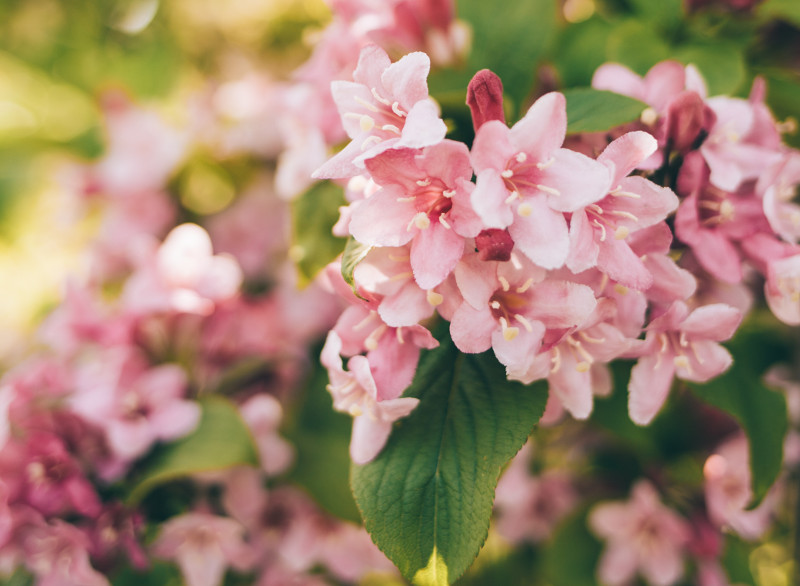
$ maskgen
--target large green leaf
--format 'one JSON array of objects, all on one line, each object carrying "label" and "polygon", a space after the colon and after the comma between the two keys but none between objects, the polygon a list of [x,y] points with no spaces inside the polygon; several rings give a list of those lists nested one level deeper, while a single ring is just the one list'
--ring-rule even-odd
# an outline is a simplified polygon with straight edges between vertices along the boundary
[{"label": "large green leaf", "polygon": [[606,46],[606,56],[608,60],[624,64],[639,74],[644,75],[652,66],[661,61],[672,57],[672,50],[662,35],[649,24],[635,19],[630,19],[620,23],[608,38]]},{"label": "large green leaf", "polygon": [[201,400],[202,415],[198,426],[190,435],[171,443],[158,445],[139,467],[138,475],[126,500],[131,505],[138,503],[150,490],[164,483],[201,472],[220,470],[239,465],[259,465],[257,450],[250,432],[232,402],[220,396],[210,396]]},{"label": "large green leaf", "polygon": [[796,26],[800,27],[800,3],[796,0],[768,0],[760,5],[758,11],[759,16],[771,18],[779,18],[788,21]]},{"label": "large green leaf", "polygon": [[504,369],[490,352],[478,355],[462,355],[445,335],[441,346],[423,355],[416,377],[406,395],[421,398],[418,407],[396,427],[386,446],[375,460],[363,466],[353,466],[351,482],[356,500],[372,538],[407,578],[420,586],[450,584],[461,575],[473,561],[487,536],[494,493],[501,467],[519,450],[542,414],[546,400],[544,383],[527,386],[506,380]]},{"label": "large green leaf", "polygon": [[567,101],[567,109],[568,133],[591,132],[603,132],[618,126],[638,119],[642,112],[647,106],[642,102],[623,95],[608,91],[589,88],[579,88],[563,91]]},{"label": "large green leaf", "polygon": [[745,63],[741,47],[731,43],[716,42],[703,44],[697,43],[689,44],[678,47],[674,54],[674,58],[687,65],[692,64],[698,68],[706,82],[709,96],[724,95],[733,95],[742,85],[746,75]]},{"label": "large green leaf", "polygon": [[329,181],[322,181],[317,183],[292,202],[291,208],[292,218],[292,246],[290,250],[290,256],[297,266],[300,277],[301,285],[308,284],[324,267],[341,253],[345,244],[345,240],[332,235],[332,229],[339,217],[339,207],[346,204],[341,186]]},{"label": "large green leaf", "polygon": [[704,384],[686,383],[700,399],[728,413],[736,419],[748,437],[754,499],[750,506],[756,506],[763,498],[781,471],[783,454],[783,444],[788,425],[785,397],[782,393],[770,389],[763,384],[763,375],[769,366],[780,360],[787,360],[789,344],[773,330],[749,326],[743,328],[727,346],[734,358],[734,364],[726,373]]}]

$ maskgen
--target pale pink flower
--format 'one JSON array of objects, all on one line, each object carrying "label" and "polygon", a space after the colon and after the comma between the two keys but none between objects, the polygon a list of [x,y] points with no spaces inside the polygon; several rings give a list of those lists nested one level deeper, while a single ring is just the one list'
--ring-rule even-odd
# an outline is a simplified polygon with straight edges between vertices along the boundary
[{"label": "pale pink flower", "polygon": [[115,455],[126,462],[142,456],[157,440],[171,441],[187,434],[195,428],[200,418],[200,408],[197,403],[184,399],[188,381],[185,372],[177,365],[166,364],[150,367],[139,354],[129,348],[110,349],[83,366],[78,372],[75,391],[70,400],[72,410],[104,430],[110,448]]},{"label": "pale pink flower", "polygon": [[373,180],[383,188],[357,204],[351,213],[349,227],[352,234],[358,241],[371,246],[401,246],[410,242],[410,263],[416,281],[422,289],[429,290],[443,281],[452,270],[464,251],[465,238],[476,236],[483,227],[470,205],[469,195],[474,187],[468,151],[464,144],[448,140],[421,150],[397,149],[387,151],[367,161],[366,166]]},{"label": "pale pink flower", "polygon": [[800,325],[800,254],[774,260],[767,265],[767,280],[765,284],[765,297],[771,311],[778,319],[789,325]]},{"label": "pale pink flower", "polygon": [[566,132],[566,109],[564,95],[553,92],[538,99],[519,122],[510,129],[500,120],[493,119],[483,123],[478,130],[472,148],[472,163],[477,175],[477,184],[471,197],[473,207],[487,228],[507,228],[518,250],[539,266],[550,269],[562,266],[567,258],[570,246],[567,220],[563,213],[574,212],[601,199],[608,193],[611,179],[605,166],[577,152],[561,148]]},{"label": "pale pink flower", "polygon": [[748,510],[753,495],[751,485],[751,474],[747,439],[742,433],[718,447],[715,453],[706,460],[703,469],[705,480],[705,493],[706,505],[710,519],[715,525],[733,530],[744,539],[753,540],[761,538],[771,525],[777,494],[774,487],[756,509]]},{"label": "pale pink flower", "polygon": [[253,567],[255,560],[253,552],[243,539],[244,527],[233,519],[200,512],[189,512],[170,519],[162,527],[161,533],[152,546],[151,550],[154,555],[160,558],[173,560],[177,563],[188,586],[217,586],[222,583],[225,571],[230,566],[239,571],[247,571]]},{"label": "pale pink flower", "polygon": [[763,208],[767,219],[774,232],[786,241],[796,244],[800,238],[800,205],[794,202],[797,187],[800,183],[800,152],[791,149],[780,161],[761,174],[755,190],[763,197]]},{"label": "pale pink flower", "polygon": [[684,560],[685,550],[690,538],[690,527],[685,520],[663,504],[653,486],[648,481],[639,481],[632,489],[630,501],[624,502],[602,503],[595,506],[588,516],[588,523],[592,531],[607,542],[598,567],[598,576],[602,582],[612,586],[622,585],[631,582],[638,572],[647,582],[656,586],[669,586],[676,583],[684,573]]},{"label": "pale pink flower", "polygon": [[272,396],[265,393],[260,393],[252,397],[240,407],[241,414],[251,431],[258,449],[262,469],[267,475],[274,476],[286,470],[294,459],[294,450],[291,444],[281,437],[277,432],[283,417],[283,412],[280,402]]},{"label": "pale pink flower", "polygon": [[369,574],[378,573],[386,575],[396,575],[397,571],[393,565],[372,541],[369,535],[363,527],[348,523],[339,523],[325,535],[320,546],[319,557],[321,562],[333,576],[348,583],[356,583]]},{"label": "pale pink flower", "polygon": [[511,462],[498,482],[494,504],[497,530],[505,539],[515,543],[522,541],[540,542],[548,538],[561,520],[572,511],[578,502],[578,496],[570,476],[565,472],[557,470],[546,470],[538,475],[531,475],[530,470],[530,459],[533,446],[528,442]]},{"label": "pale pink flower", "polygon": [[317,178],[351,177],[362,172],[364,161],[390,148],[420,148],[438,143],[444,138],[446,131],[445,123],[439,118],[438,108],[428,96],[427,77],[430,67],[430,59],[425,53],[417,52],[408,54],[393,64],[385,51],[374,44],[362,49],[357,67],[353,74],[354,82],[332,81],[331,89],[348,136],[353,140],[313,174]]},{"label": "pale pink flower", "polygon": [[48,523],[41,521],[27,527],[22,538],[22,547],[25,554],[26,567],[37,577],[37,586],[108,586],[109,582],[105,577],[91,566],[88,550],[90,544],[88,538],[82,531],[60,519],[55,519]]},{"label": "pale pink flower", "polygon": [[626,239],[632,233],[663,221],[678,205],[677,197],[671,190],[661,187],[639,176],[628,176],[638,165],[654,152],[657,146],[656,140],[646,132],[637,131],[626,134],[612,142],[597,159],[609,168],[611,175],[611,191],[603,198],[573,212],[570,221],[570,252],[565,265],[575,273],[596,266],[619,284],[641,290],[647,289],[653,282],[652,276],[639,256],[633,252]]},{"label": "pale pink flower", "polygon": [[127,280],[122,297],[122,302],[126,310],[135,314],[169,312],[181,312],[207,315],[213,312],[215,303],[232,297],[237,293],[243,277],[241,270],[233,258],[224,254],[213,255],[211,240],[207,232],[197,224],[182,224],[171,231],[159,248],[144,251],[139,269]]},{"label": "pale pink flower", "polygon": [[729,339],[734,334],[742,318],[741,313],[735,308],[722,304],[716,304],[699,307],[690,312],[686,304],[676,300],[665,312],[650,322],[644,342],[636,352],[641,356],[631,372],[629,387],[629,413],[632,420],[639,425],[647,425],[665,402],[674,377],[697,382],[704,382],[724,372],[733,362],[729,352],[717,342]]},{"label": "pale pink flower", "polygon": [[330,381],[328,388],[333,398],[333,409],[351,414],[354,419],[350,447],[350,456],[356,464],[365,464],[377,456],[387,441],[394,421],[408,415],[420,403],[418,398],[385,398],[380,395],[371,371],[367,357],[359,355],[349,359],[347,364],[349,371],[343,369],[340,354],[342,342],[338,335],[332,330],[328,335],[321,357],[322,364],[328,369]]}]

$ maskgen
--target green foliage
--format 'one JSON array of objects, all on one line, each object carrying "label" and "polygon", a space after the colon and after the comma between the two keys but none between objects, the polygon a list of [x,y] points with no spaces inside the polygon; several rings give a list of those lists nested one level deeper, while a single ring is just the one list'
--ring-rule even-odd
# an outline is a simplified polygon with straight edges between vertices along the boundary
[{"label": "green foliage", "polygon": [[500,10],[496,4],[480,0],[460,0],[457,4],[457,17],[469,23],[473,31],[472,48],[466,63],[457,67],[433,71],[429,79],[431,95],[456,91],[462,95],[461,104],[465,101],[467,84],[476,72],[485,68],[491,69],[500,77],[504,85],[506,95],[512,100],[515,116],[519,115],[534,87],[538,66],[554,37],[556,26],[555,10],[557,3],[553,0],[533,0],[505,3]]},{"label": "green foliage", "polygon": [[[347,473],[350,461],[349,444],[352,421],[351,417],[333,410],[331,398],[325,387],[328,381],[326,370],[317,362],[295,404],[296,409],[287,414],[286,436],[296,448],[295,462],[290,472],[289,480],[299,485],[307,491],[321,507],[337,517],[359,523],[361,518],[351,494]],[[319,356],[318,350],[312,355]]]},{"label": "green foliage", "polygon": [[346,204],[341,186],[329,181],[322,181],[316,183],[303,194],[294,200],[291,205],[292,221],[292,244],[290,256],[297,266],[301,281],[301,286],[307,285],[316,277],[317,273],[340,254],[345,244],[345,240],[332,235],[332,229],[339,217],[339,207]]},{"label": "green foliage", "polygon": [[685,64],[692,64],[697,67],[706,82],[709,96],[724,95],[733,95],[742,87],[746,74],[744,58],[741,48],[735,44],[725,42],[703,43],[684,44],[677,48],[673,57]]},{"label": "green foliage", "polygon": [[581,513],[574,515],[561,524],[548,546],[544,552],[544,565],[546,575],[552,586],[595,586],[597,582],[595,575],[595,566],[602,550],[600,542],[588,531],[586,521],[586,510]]},{"label": "green foliage", "polygon": [[795,0],[767,0],[759,6],[758,15],[762,17],[777,18],[785,20],[795,26],[800,27],[800,3]]},{"label": "green foliage", "polygon": [[356,267],[367,255],[372,247],[360,243],[350,236],[347,240],[343,254],[341,266],[341,272],[344,280],[352,288],[354,293],[358,294],[356,289],[354,273]]},{"label": "green foliage", "polygon": [[721,558],[721,562],[728,575],[729,581],[733,584],[740,584],[750,586],[757,586],[749,565],[749,560],[752,546],[732,535],[727,535],[725,539],[725,546]]},{"label": "green foliage", "polygon": [[646,106],[643,102],[613,92],[588,88],[579,88],[563,91],[567,101],[567,133],[594,132],[603,132],[623,124],[637,120]]},{"label": "green foliage", "polygon": [[781,470],[783,451],[783,444],[787,429],[786,401],[783,394],[766,387],[762,379],[765,371],[776,362],[789,359],[787,341],[781,339],[774,330],[752,326],[743,326],[732,341],[727,345],[734,358],[734,364],[727,372],[707,383],[686,383],[700,399],[732,415],[747,435],[750,448],[750,459],[754,499],[750,506],[757,506],[774,482]]},{"label": "green foliage", "polygon": [[219,396],[209,396],[200,400],[202,415],[198,426],[191,434],[172,443],[158,445],[146,459],[140,464],[136,480],[131,483],[131,490],[126,499],[129,505],[135,505],[154,488],[160,485],[195,473],[220,470],[239,465],[258,465],[259,461],[256,448],[249,430],[235,407],[230,401]]},{"label": "green foliage", "polygon": [[520,448],[543,412],[546,399],[543,382],[528,386],[506,380],[504,370],[490,352],[478,355],[461,354],[445,335],[440,347],[423,354],[415,380],[405,395],[421,398],[418,407],[396,427],[384,449],[374,461],[362,466],[353,466],[351,483],[355,497],[372,538],[408,579],[423,585],[448,584],[458,578],[474,560],[487,535],[494,492],[501,468]]},{"label": "green foliage", "polygon": [[184,583],[179,569],[173,564],[157,560],[154,560],[149,568],[141,571],[130,568],[125,568],[114,577],[113,582],[113,586],[182,586]]}]

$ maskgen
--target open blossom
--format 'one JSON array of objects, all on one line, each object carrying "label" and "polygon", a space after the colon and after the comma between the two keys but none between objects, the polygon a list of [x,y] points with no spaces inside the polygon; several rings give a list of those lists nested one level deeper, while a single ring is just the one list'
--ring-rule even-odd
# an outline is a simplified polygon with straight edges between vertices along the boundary
[{"label": "open blossom", "polygon": [[753,497],[747,438],[742,433],[721,445],[706,461],[703,468],[705,480],[705,499],[710,520],[717,526],[731,529],[745,539],[752,540],[760,538],[770,526],[776,499],[775,489],[771,490],[757,508],[749,510],[749,506]]},{"label": "open blossom", "polygon": [[602,199],[572,213],[570,224],[570,252],[566,266],[576,273],[596,265],[599,269],[621,285],[643,290],[652,285],[653,277],[638,255],[633,252],[626,239],[632,233],[663,221],[678,205],[677,196],[670,190],[659,186],[639,176],[628,176],[639,164],[655,151],[657,144],[654,138],[645,132],[637,131],[626,134],[612,142],[597,159],[609,168],[611,175],[611,191]]},{"label": "open blossom", "polygon": [[230,566],[240,571],[250,570],[255,560],[252,551],[243,540],[244,527],[235,520],[202,512],[189,512],[170,519],[163,526],[159,536],[152,546],[152,551],[155,556],[176,561],[188,586],[216,586],[221,585],[226,569]]},{"label": "open blossom", "polygon": [[410,242],[410,261],[415,279],[422,289],[430,290],[443,281],[452,270],[464,251],[465,238],[475,236],[482,230],[482,224],[470,206],[469,196],[474,187],[468,149],[463,143],[447,140],[421,150],[403,149],[390,150],[367,161],[366,166],[372,178],[381,188],[369,197],[357,203],[352,211],[349,228],[352,234],[359,242],[374,246],[400,246]]},{"label": "open blossom", "polygon": [[648,324],[646,339],[636,352],[641,356],[631,372],[629,387],[629,411],[631,419],[639,425],[645,425],[651,421],[665,401],[674,377],[697,382],[704,382],[724,372],[733,363],[729,352],[717,342],[729,339],[734,334],[742,318],[740,311],[726,304],[714,304],[700,307],[690,312],[686,304],[676,300],[667,310]]},{"label": "open blossom", "polygon": [[340,354],[342,342],[337,333],[332,330],[328,336],[321,357],[322,363],[328,370],[330,381],[328,388],[333,398],[333,406],[336,410],[351,414],[354,418],[350,447],[350,456],[356,464],[365,464],[377,456],[387,441],[394,421],[408,415],[419,404],[419,399],[415,398],[394,397],[388,398],[381,395],[373,377],[367,357],[359,355],[349,359],[347,363],[348,371],[343,369]]},{"label": "open blossom", "polygon": [[565,263],[570,249],[569,228],[564,213],[576,211],[603,198],[609,191],[611,178],[605,166],[577,152],[561,148],[566,134],[566,103],[563,95],[553,92],[538,99],[530,108],[524,117],[510,129],[498,119],[488,120],[478,129],[472,149],[472,161],[477,177],[477,183],[471,197],[473,207],[487,228],[507,228],[518,249],[537,265],[549,269],[558,268]]},{"label": "open blossom", "polygon": [[606,547],[599,563],[598,574],[601,581],[611,586],[620,586],[629,582],[639,573],[651,584],[657,586],[669,586],[676,583],[684,573],[684,559],[685,549],[690,539],[689,524],[669,508],[662,504],[654,487],[648,481],[640,481],[633,487],[630,500],[626,502],[600,503],[590,513],[588,519],[589,526],[595,534],[606,540]]},{"label": "open blossom", "polygon": [[438,143],[444,138],[446,131],[445,123],[439,118],[438,108],[428,96],[427,77],[430,67],[430,58],[422,52],[409,53],[394,64],[384,50],[374,44],[362,49],[357,67],[353,74],[354,81],[334,81],[330,86],[347,134],[352,140],[345,148],[330,159],[313,174],[318,178],[341,178],[354,176],[362,172],[365,160],[391,148],[420,148]]},{"label": "open blossom", "polygon": [[211,238],[203,228],[195,224],[182,224],[171,231],[158,249],[143,251],[141,265],[127,282],[122,296],[124,308],[135,314],[154,312],[182,312],[208,315],[213,311],[215,303],[232,297],[237,293],[243,277],[241,270],[233,258],[223,254],[213,255]]}]

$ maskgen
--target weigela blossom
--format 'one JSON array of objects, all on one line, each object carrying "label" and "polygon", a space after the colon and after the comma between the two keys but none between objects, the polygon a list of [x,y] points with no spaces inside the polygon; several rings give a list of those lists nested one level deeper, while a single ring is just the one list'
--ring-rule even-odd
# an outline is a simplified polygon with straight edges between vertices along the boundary
[{"label": "weigela blossom", "polygon": [[684,553],[690,538],[689,524],[661,502],[655,489],[648,481],[640,481],[632,488],[630,501],[624,502],[602,503],[594,507],[588,518],[588,523],[593,532],[607,542],[598,567],[598,576],[602,582],[611,586],[620,586],[632,580],[638,572],[651,584],[658,586],[669,586],[676,583],[684,573]]},{"label": "weigela blossom", "polygon": [[715,304],[699,307],[690,312],[688,305],[676,300],[665,312],[652,320],[646,329],[646,338],[637,352],[641,357],[631,371],[629,386],[629,413],[632,420],[641,426],[650,422],[665,401],[674,377],[697,382],[704,382],[724,372],[732,362],[731,354],[717,342],[729,339],[734,333],[743,317],[738,309],[724,304]]},{"label": "weigela blossom", "polygon": [[440,142],[445,136],[446,128],[438,113],[438,108],[428,96],[427,77],[430,67],[430,58],[422,52],[410,53],[393,64],[384,50],[373,44],[362,49],[357,67],[353,74],[354,81],[334,81],[330,86],[342,119],[342,123],[351,141],[345,148],[330,159],[313,174],[317,178],[341,178],[354,176],[362,172],[364,160],[391,148],[420,148]]},{"label": "weigela blossom", "polygon": [[472,162],[478,180],[471,197],[473,207],[487,228],[507,228],[518,250],[539,266],[549,269],[561,267],[568,257],[570,244],[568,223],[564,213],[577,211],[601,199],[609,192],[611,180],[608,169],[602,164],[579,153],[561,147],[566,134],[566,108],[564,95],[554,92],[541,97],[530,108],[524,117],[510,129],[500,120],[494,119],[483,123],[478,130],[471,150]]}]

